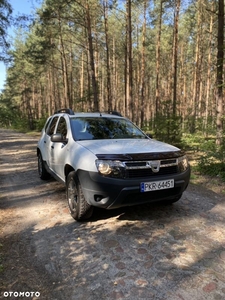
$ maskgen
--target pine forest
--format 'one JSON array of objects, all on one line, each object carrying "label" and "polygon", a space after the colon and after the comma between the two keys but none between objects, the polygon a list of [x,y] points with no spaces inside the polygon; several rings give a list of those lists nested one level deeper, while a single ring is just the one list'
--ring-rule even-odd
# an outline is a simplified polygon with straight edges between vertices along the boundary
[{"label": "pine forest", "polygon": [[224,0],[116,0],[44,0],[31,18],[28,28],[22,18],[11,45],[7,51],[7,74],[6,83],[0,99],[0,126],[18,126],[23,123],[30,129],[38,129],[48,117],[57,109],[69,107],[76,111],[119,111],[122,115],[127,117],[147,132],[152,132],[161,139],[177,142],[184,133],[193,135],[199,132],[206,138],[211,135],[215,136],[216,145],[221,145],[223,141],[224,97],[223,69],[224,43]]}]

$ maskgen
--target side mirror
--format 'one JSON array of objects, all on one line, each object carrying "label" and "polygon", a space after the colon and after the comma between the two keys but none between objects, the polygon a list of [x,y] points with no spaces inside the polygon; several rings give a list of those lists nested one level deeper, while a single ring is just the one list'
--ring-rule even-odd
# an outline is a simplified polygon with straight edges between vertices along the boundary
[{"label": "side mirror", "polygon": [[148,137],[152,139],[153,137],[153,135],[151,134],[146,134]]},{"label": "side mirror", "polygon": [[53,142],[60,143],[67,143],[68,141],[68,139],[64,138],[62,134],[60,133],[56,133],[55,135],[54,133],[51,137],[51,141]]}]

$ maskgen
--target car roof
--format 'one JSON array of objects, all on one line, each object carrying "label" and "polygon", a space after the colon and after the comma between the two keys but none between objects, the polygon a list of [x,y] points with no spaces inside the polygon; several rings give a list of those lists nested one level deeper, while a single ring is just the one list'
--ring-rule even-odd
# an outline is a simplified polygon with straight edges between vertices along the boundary
[{"label": "car roof", "polygon": [[103,112],[74,112],[73,110],[69,109],[62,109],[55,112],[54,115],[63,115],[67,114],[70,118],[79,117],[105,117],[112,118],[112,116],[116,118],[121,118],[122,116],[121,114],[115,111]]},{"label": "car roof", "polygon": [[110,118],[114,117],[117,118],[121,118],[121,116],[115,115],[104,113],[78,113],[80,112],[73,114],[75,115],[70,115],[71,118],[78,117],[106,117]]}]

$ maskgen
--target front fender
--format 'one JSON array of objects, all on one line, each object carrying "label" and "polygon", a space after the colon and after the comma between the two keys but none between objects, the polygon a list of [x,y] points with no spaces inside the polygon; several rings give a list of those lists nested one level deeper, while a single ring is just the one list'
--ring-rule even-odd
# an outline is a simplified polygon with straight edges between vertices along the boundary
[{"label": "front fender", "polygon": [[95,162],[97,158],[93,153],[86,148],[78,144],[69,149],[70,154],[67,156],[71,159],[65,163],[69,165],[75,170],[79,170],[80,169],[86,171],[92,172],[96,172],[97,170],[97,168]]}]

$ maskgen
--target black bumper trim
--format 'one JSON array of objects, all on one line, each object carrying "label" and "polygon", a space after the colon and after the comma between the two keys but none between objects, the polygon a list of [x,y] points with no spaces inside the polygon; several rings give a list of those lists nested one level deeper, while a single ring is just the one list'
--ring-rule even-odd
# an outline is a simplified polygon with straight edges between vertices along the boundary
[{"label": "black bumper trim", "polygon": [[[124,206],[138,205],[139,204],[160,201],[167,200],[175,198],[180,197],[188,185],[190,177],[190,167],[184,173],[171,175],[167,176],[163,176],[152,178],[124,179],[118,179],[106,177],[102,176],[96,172],[91,172],[80,170],[78,170],[78,175],[82,188],[86,201],[91,205],[103,208],[110,209],[118,208]],[[140,186],[141,182],[146,182],[162,180],[166,180],[168,179],[174,179],[174,188],[157,191],[141,193]]]}]

